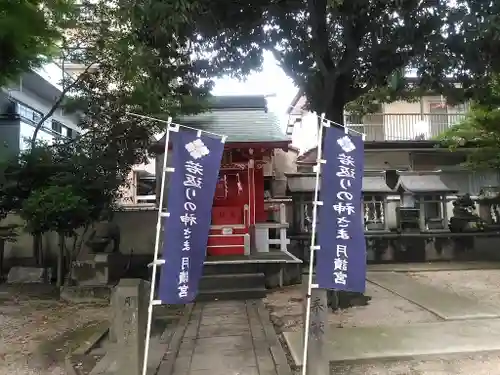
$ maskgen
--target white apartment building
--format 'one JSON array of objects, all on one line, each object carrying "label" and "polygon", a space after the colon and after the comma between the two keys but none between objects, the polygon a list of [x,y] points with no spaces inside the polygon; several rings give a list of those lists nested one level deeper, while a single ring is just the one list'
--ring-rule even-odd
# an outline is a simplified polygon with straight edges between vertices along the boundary
[{"label": "white apartment building", "polygon": [[[0,123],[0,139],[3,143],[4,149],[8,149],[11,153],[16,153],[25,149],[34,132],[36,125],[51,109],[54,103],[62,93],[59,83],[62,79],[62,70],[55,64],[49,64],[41,69],[23,74],[18,81],[6,87],[0,88],[0,114],[4,114]],[[62,108],[58,108],[51,117],[46,120],[38,134],[37,139],[51,143],[54,139],[62,137],[73,138],[82,131],[78,128],[78,115],[66,113]]]},{"label": "white apartment building", "polygon": [[[359,132],[366,133],[366,141],[390,141],[425,140],[433,139],[464,118],[468,109],[468,104],[455,106],[448,104],[443,97],[436,95],[428,95],[411,102],[402,101],[380,104],[377,112],[363,116],[344,113],[344,124],[348,127]],[[302,139],[301,130],[306,129],[310,132],[313,128],[317,127],[317,120],[315,116],[306,110],[306,98],[299,93],[294,99],[289,110],[289,117],[287,132],[295,140]],[[308,144],[306,148],[313,147],[316,144]]]}]

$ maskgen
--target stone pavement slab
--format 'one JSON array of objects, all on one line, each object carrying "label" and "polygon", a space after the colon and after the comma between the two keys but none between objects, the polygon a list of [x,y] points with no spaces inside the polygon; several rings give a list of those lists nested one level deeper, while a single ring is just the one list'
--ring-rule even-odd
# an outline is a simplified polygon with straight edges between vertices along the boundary
[{"label": "stone pavement slab", "polygon": [[457,320],[472,319],[495,318],[500,317],[500,311],[492,306],[483,303],[479,303],[473,299],[423,284],[404,274],[393,272],[368,272],[367,276],[367,280],[433,313],[444,320]]},{"label": "stone pavement slab", "polygon": [[454,261],[452,262],[439,262],[417,263],[386,264],[371,264],[367,266],[369,272],[423,272],[442,271],[465,270],[499,269],[500,269],[500,262],[483,262],[479,261],[459,262]]},{"label": "stone pavement slab", "polygon": [[261,301],[257,300],[253,301],[233,301],[197,303],[193,309],[178,350],[172,370],[168,366],[160,367],[157,375],[214,375],[218,374],[237,375],[292,375],[284,353],[279,343],[269,318],[269,314]]},{"label": "stone pavement slab", "polygon": [[[426,323],[404,326],[386,326],[343,328],[330,327],[325,349],[330,362],[346,362],[358,360],[384,360],[422,356],[500,351],[500,319],[489,319],[479,320],[475,320]],[[295,332],[285,332],[284,336],[296,365],[302,365],[303,340],[301,331]]]}]

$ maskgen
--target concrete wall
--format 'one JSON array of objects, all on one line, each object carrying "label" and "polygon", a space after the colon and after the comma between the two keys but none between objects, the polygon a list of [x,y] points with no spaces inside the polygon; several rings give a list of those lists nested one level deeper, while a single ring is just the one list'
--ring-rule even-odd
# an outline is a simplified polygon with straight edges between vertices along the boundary
[{"label": "concrete wall", "polygon": [[274,177],[272,185],[272,192],[273,196],[278,197],[282,197],[286,195],[287,183],[285,173],[293,173],[297,172],[297,168],[296,161],[298,155],[297,151],[293,150],[289,150],[286,152],[280,149],[276,149],[273,156],[272,163],[273,173]]},{"label": "concrete wall", "polygon": [[[391,103],[387,103],[383,104],[383,113],[388,114],[411,114],[430,113],[431,110],[430,107],[432,103],[438,103],[446,100],[440,96],[423,96],[418,100],[414,102],[396,101]],[[458,106],[456,107],[448,107],[446,111],[450,114],[459,113],[463,111],[463,107]]]},{"label": "concrete wall", "polygon": [[409,114],[416,114],[421,112],[421,105],[420,101],[415,102],[395,101],[395,102],[383,104],[383,113]]},{"label": "concrete wall", "polygon": [[20,141],[20,122],[19,118],[8,116],[10,117],[0,118],[0,157],[5,158],[10,156],[17,155],[19,151]]},{"label": "concrete wall", "polygon": [[[146,255],[152,255],[154,248],[156,231],[157,215],[157,209],[151,209],[137,208],[116,212],[114,220],[120,228],[121,232],[121,244],[120,249],[123,254]],[[5,259],[7,264],[30,264],[33,260],[31,259],[32,253],[33,237],[21,228],[16,242],[12,243],[6,243],[5,250]],[[48,233],[43,236],[42,245],[48,258],[55,259],[57,253],[58,239],[56,233]],[[8,216],[2,224],[13,223],[23,226],[24,222],[19,216],[14,214]],[[67,246],[72,245],[72,239],[68,239]],[[91,230],[88,230],[86,237],[90,234]]]},{"label": "concrete wall", "polygon": [[411,157],[409,152],[401,151],[385,151],[365,150],[365,170],[375,170],[398,169],[407,169],[411,163]]}]

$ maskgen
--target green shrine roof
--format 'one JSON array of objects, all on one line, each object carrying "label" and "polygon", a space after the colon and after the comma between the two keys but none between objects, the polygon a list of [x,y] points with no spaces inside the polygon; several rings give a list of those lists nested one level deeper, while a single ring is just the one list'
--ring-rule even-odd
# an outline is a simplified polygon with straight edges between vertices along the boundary
[{"label": "green shrine roof", "polygon": [[226,136],[228,137],[227,142],[243,142],[248,143],[271,142],[287,142],[291,140],[281,131],[279,122],[277,118],[274,114],[260,110],[252,109],[242,109],[240,110],[216,110],[182,118],[178,121],[180,124]]},{"label": "green shrine roof", "polygon": [[[291,139],[282,131],[278,117],[268,111],[265,98],[264,96],[222,96],[214,97],[207,111],[199,114],[181,117],[173,121],[183,125],[213,133],[227,136],[226,143],[278,143],[284,146],[291,142]],[[164,139],[162,138],[157,144],[157,146],[163,145]]]}]

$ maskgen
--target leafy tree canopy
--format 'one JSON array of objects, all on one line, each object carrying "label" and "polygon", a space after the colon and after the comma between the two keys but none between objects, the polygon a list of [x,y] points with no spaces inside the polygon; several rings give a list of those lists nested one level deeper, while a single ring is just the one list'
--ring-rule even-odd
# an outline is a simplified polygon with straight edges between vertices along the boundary
[{"label": "leafy tree canopy", "polygon": [[16,78],[22,73],[39,66],[57,53],[57,45],[61,41],[62,31],[65,27],[68,20],[72,18],[75,9],[73,0],[1,0],[0,6],[0,87]]},{"label": "leafy tree canopy", "polygon": [[[224,24],[232,32],[243,30],[239,44],[253,45],[257,36],[261,47],[271,49],[285,71],[304,92],[312,110],[322,113],[334,121],[343,122],[342,111],[348,103],[360,99],[366,104],[374,101],[390,101],[403,97],[411,97],[420,93],[415,90],[429,90],[446,96],[451,101],[459,102],[477,95],[479,89],[484,88],[486,72],[500,67],[498,42],[499,38],[500,3],[480,0],[391,0],[387,1],[349,0],[261,0],[252,2],[250,9],[238,1],[216,7],[211,1],[212,11],[222,14],[217,18],[218,34],[216,45],[224,45],[225,40],[232,41],[221,31]],[[418,78],[411,84],[402,79],[403,71],[411,67]],[[460,83],[461,87],[457,88],[455,83]]]},{"label": "leafy tree canopy", "polygon": [[482,97],[477,99],[471,107],[471,109],[464,121],[454,126],[440,136],[444,144],[448,146],[453,150],[459,147],[468,146],[468,156],[467,163],[470,167],[481,168],[500,168],[500,75],[495,75],[491,79],[483,93]]},{"label": "leafy tree canopy", "polygon": [[[262,50],[259,45],[237,43],[240,32],[220,25],[208,5],[195,0],[160,1],[156,0],[95,0],[82,2],[78,14],[65,35],[62,52],[64,61],[81,64],[85,69],[66,80],[62,97],[54,105],[53,110],[61,106],[82,114],[79,125],[84,131],[91,132],[112,160],[126,160],[130,166],[147,160],[147,149],[154,136],[164,130],[165,124],[160,122],[145,121],[126,114],[130,112],[165,118],[169,116],[196,113],[203,109],[212,87],[212,79],[226,74],[241,77],[261,65]],[[217,44],[223,27],[227,29],[226,36],[232,42],[228,44]],[[39,121],[39,130],[53,111]],[[243,52],[247,58],[240,59]],[[33,139],[35,143],[37,131]]]},{"label": "leafy tree canopy", "polygon": [[[120,195],[120,188],[126,181],[130,165],[109,158],[106,149],[100,148],[101,143],[95,141],[89,137],[85,136],[73,142],[61,143],[50,146],[38,143],[35,148],[24,152],[3,164],[3,180],[0,186],[0,207],[3,212],[20,211],[22,216],[28,221],[32,233],[42,233],[48,230],[56,230],[68,235],[79,227],[97,220],[103,211],[114,207]],[[69,221],[66,216],[73,212],[75,217]],[[60,212],[61,219],[56,219],[56,212]],[[46,224],[41,223],[44,217],[48,220]],[[46,206],[51,204],[55,206],[49,210]],[[53,201],[49,197],[53,193]],[[66,202],[68,207],[64,208]]]},{"label": "leafy tree canopy", "polygon": [[51,231],[55,231],[63,235],[71,236],[75,234],[75,229],[83,226],[88,222],[89,206],[88,202],[85,198],[75,194],[74,188],[69,185],[64,186],[50,186],[31,192],[30,196],[22,203],[21,217],[26,220],[28,230],[32,233],[45,233]]}]

